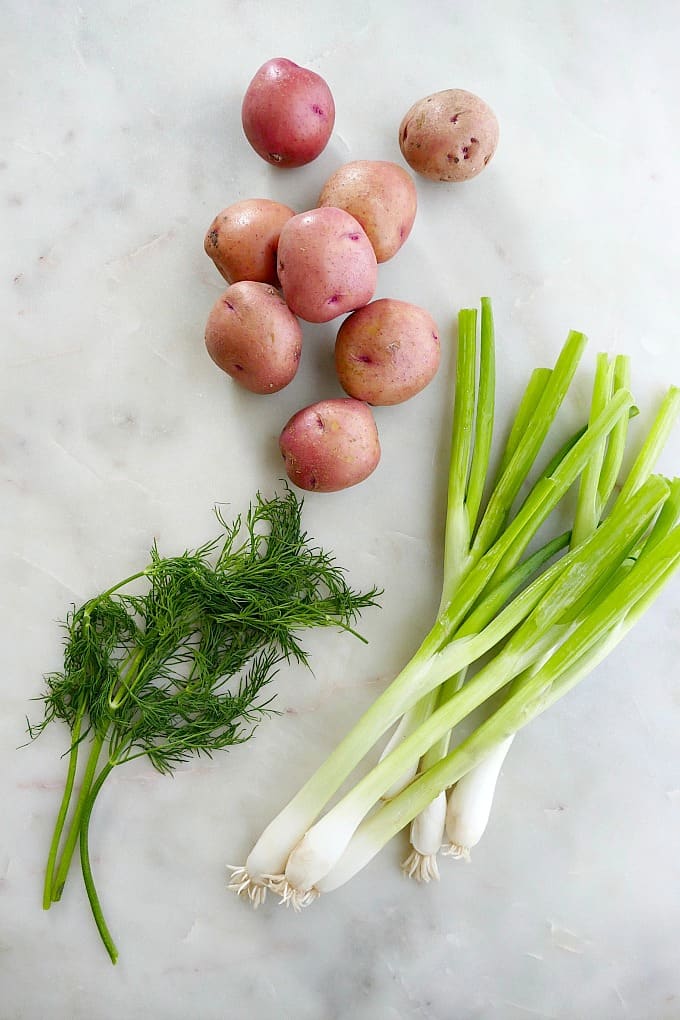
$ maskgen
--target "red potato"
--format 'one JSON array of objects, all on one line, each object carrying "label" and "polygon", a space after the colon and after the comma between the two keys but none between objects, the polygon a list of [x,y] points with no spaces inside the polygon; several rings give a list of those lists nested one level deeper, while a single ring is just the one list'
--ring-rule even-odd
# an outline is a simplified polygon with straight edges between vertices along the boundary
[{"label": "red potato", "polygon": [[220,212],[214,219],[205,236],[204,249],[228,284],[246,280],[279,286],[276,270],[277,246],[282,226],[295,215],[295,211],[283,204],[267,199],[249,199],[232,204]]},{"label": "red potato", "polygon": [[449,89],[428,96],[415,103],[405,115],[399,128],[399,143],[403,156],[412,169],[432,180],[461,182],[472,178],[481,172],[491,159],[498,144],[499,128],[496,116],[486,102],[470,92],[460,89]]},{"label": "red potato", "polygon": [[380,299],[356,311],[344,321],[337,335],[335,347],[335,365],[338,378],[343,388],[350,396],[373,405],[390,405],[403,402],[421,391],[434,377],[439,367],[441,353],[438,329],[430,314],[420,307],[394,299]]},{"label": "red potato", "polygon": [[279,239],[277,271],[286,302],[294,313],[309,322],[322,323],[362,306],[372,299],[377,283],[377,260],[369,239],[356,219],[341,209],[324,207],[293,216],[284,226]]},{"label": "red potato", "polygon": [[331,136],[335,119],[335,105],[329,86],[319,75],[284,58],[276,58],[267,62],[258,70],[247,88],[242,105],[242,126],[247,139],[256,152],[270,164],[284,168],[298,167],[313,161],[325,148]]},{"label": "red potato", "polygon": [[205,337],[206,348],[213,361],[242,386],[254,393],[267,394],[279,391],[292,380],[298,369],[302,346],[302,331],[298,321],[289,309],[276,289],[266,284],[249,281],[242,281],[234,284],[225,291],[213,306],[206,326]]},{"label": "red potato", "polygon": [[377,468],[381,453],[377,427],[371,410],[365,403],[349,398],[336,398],[320,401],[297,412],[284,426],[279,439],[279,445],[289,479],[297,486],[307,491],[332,492],[348,488],[366,479]]},{"label": "red potato", "polygon": [[417,194],[415,184],[409,173],[393,162],[360,160],[346,164],[333,173],[323,187],[318,203],[319,207],[328,206],[341,208],[353,216],[361,224],[373,247],[378,263],[385,262],[394,256],[409,236],[415,219],[417,208]]}]

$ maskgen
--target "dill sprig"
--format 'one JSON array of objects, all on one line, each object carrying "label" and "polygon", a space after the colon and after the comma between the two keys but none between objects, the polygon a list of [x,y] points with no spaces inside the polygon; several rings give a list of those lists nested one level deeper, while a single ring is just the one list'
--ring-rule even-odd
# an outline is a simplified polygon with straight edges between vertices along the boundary
[{"label": "dill sprig", "polygon": [[[89,862],[89,822],[94,802],[106,778],[116,766],[145,755],[157,771],[167,775],[194,755],[207,755],[249,739],[262,716],[270,712],[273,695],[266,690],[282,664],[293,660],[306,665],[309,659],[300,641],[300,632],[311,627],[333,626],[355,633],[354,626],[362,609],[376,604],[378,589],[361,592],[351,588],[332,555],[313,544],[302,529],[302,502],[288,489],[268,500],[258,494],[245,516],[228,523],[219,509],[215,511],[223,533],[201,547],[174,557],[163,557],[154,542],[147,567],[69,612],[65,624],[63,670],[45,676],[44,718],[28,727],[32,739],[56,718],[66,723],[71,731],[68,772],[47,861],[43,898],[44,909],[60,899],[77,842],[88,897],[98,929],[113,963],[118,954],[103,917]],[[80,748],[87,739],[89,750],[76,800],[72,803]]]}]

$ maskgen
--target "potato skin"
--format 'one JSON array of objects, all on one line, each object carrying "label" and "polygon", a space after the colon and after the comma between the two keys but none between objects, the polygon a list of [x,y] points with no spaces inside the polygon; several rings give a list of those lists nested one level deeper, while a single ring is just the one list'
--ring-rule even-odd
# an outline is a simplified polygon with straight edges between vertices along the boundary
[{"label": "potato skin", "polygon": [[288,477],[295,485],[307,491],[328,492],[338,491],[357,484],[367,478],[377,467],[381,453],[377,427],[371,410],[365,403],[349,398],[336,398],[321,401],[304,408],[291,417],[280,434],[279,447],[284,460]]},{"label": "potato skin", "polygon": [[284,168],[299,167],[312,161],[324,150],[331,136],[335,119],[335,105],[329,86],[318,74],[285,58],[275,58],[268,61],[256,72],[245,93],[242,105],[242,126],[249,143],[262,158],[272,165]]},{"label": "potato skin", "polygon": [[378,263],[385,262],[394,256],[409,236],[414,222],[417,210],[417,194],[415,184],[410,174],[397,164],[387,161],[359,160],[346,164],[335,171],[325,183],[318,201],[318,207],[331,206],[341,208],[353,216],[361,224],[373,247]]},{"label": "potato skin", "polygon": [[302,345],[302,333],[300,325],[275,288],[259,282],[241,281],[229,287],[218,299],[211,310],[205,330],[205,340],[207,351],[214,362],[242,386],[254,393],[267,394],[279,391],[291,381],[298,369]]},{"label": "potato skin", "polygon": [[499,129],[496,116],[486,102],[470,92],[459,89],[449,89],[434,94],[417,101],[404,116],[399,129],[399,144],[405,160],[413,170],[433,180],[461,182],[473,178],[482,171],[494,154],[498,143]]},{"label": "potato skin", "polygon": [[426,310],[412,304],[394,299],[379,299],[356,311],[344,321],[337,335],[335,347],[335,365],[340,384],[349,395],[372,405],[393,405],[409,399],[422,390],[432,379],[438,370],[441,353],[438,329],[435,322]]},{"label": "potato skin", "polygon": [[204,249],[228,284],[246,280],[279,286],[276,270],[277,246],[282,226],[295,215],[294,210],[283,204],[267,199],[249,199],[234,203],[221,211],[212,222],[205,236]]},{"label": "potato skin", "polygon": [[279,239],[277,270],[285,300],[294,313],[309,322],[322,323],[362,306],[372,299],[377,283],[377,261],[371,243],[357,220],[341,209],[324,207],[296,215],[285,223]]}]

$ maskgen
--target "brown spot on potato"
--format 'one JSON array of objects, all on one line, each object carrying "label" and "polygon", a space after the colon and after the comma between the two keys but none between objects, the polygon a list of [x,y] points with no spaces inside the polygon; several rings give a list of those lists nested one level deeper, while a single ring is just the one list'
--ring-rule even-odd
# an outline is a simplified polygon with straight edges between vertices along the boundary
[{"label": "brown spot on potato", "polygon": [[217,228],[212,228],[208,233],[208,241],[213,247],[217,247],[218,243],[219,232]]}]

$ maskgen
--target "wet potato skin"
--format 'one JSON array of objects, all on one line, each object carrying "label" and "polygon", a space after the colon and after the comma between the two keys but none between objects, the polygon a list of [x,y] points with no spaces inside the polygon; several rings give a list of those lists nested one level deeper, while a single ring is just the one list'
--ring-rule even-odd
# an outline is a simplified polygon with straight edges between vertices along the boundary
[{"label": "wet potato skin", "polygon": [[437,325],[427,311],[415,305],[394,299],[379,299],[358,310],[344,320],[337,335],[335,347],[335,364],[337,376],[345,392],[372,405],[393,405],[409,399],[425,388],[434,377],[440,365],[441,350]]},{"label": "wet potato skin", "polygon": [[459,182],[469,180],[481,172],[491,159],[497,147],[499,134],[498,121],[488,104],[472,93],[459,89],[449,89],[434,94],[417,101],[405,115],[399,128],[399,144],[405,160],[413,170],[433,180]]},{"label": "wet potato skin", "polygon": [[279,439],[279,445],[289,479],[297,486],[307,491],[332,492],[348,488],[366,479],[377,468],[381,453],[377,427],[371,410],[365,403],[349,398],[335,398],[317,402],[298,411],[284,426]]},{"label": "wet potato skin", "polygon": [[204,250],[225,280],[230,284],[246,280],[265,283],[275,287],[279,285],[276,269],[277,250],[280,233],[284,224],[295,215],[295,211],[287,206],[271,200],[258,198],[239,201],[222,210],[211,223],[204,240]]},{"label": "wet potato skin", "polygon": [[324,185],[318,201],[318,206],[329,206],[341,208],[353,216],[361,224],[374,249],[378,263],[386,262],[399,251],[411,232],[417,211],[417,194],[415,184],[410,174],[397,164],[387,161],[358,160],[344,165],[334,172]]},{"label": "wet potato skin", "polygon": [[206,348],[213,361],[243,387],[257,394],[274,393],[284,388],[294,377],[299,365],[302,346],[302,332],[299,322],[288,308],[277,290],[266,284],[249,281],[240,281],[228,288],[216,301],[209,315],[205,333]]},{"label": "wet potato skin", "polygon": [[341,209],[325,207],[308,211],[292,218],[284,225],[279,239],[277,271],[285,299],[292,311],[306,321],[317,323],[326,322],[364,305],[372,299],[377,283],[377,262],[371,243],[357,220]]},{"label": "wet potato skin", "polygon": [[335,118],[335,105],[329,86],[319,75],[285,58],[275,58],[265,63],[256,73],[245,92],[242,107],[242,126],[247,139],[256,152],[270,164],[283,168],[292,168],[302,166],[314,160],[325,148],[332,134]]}]

